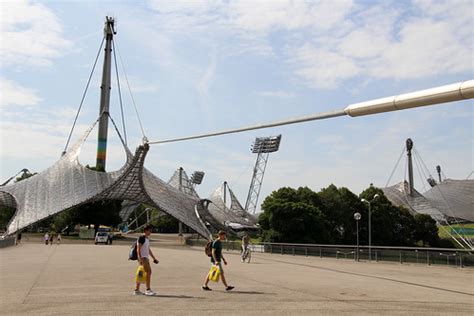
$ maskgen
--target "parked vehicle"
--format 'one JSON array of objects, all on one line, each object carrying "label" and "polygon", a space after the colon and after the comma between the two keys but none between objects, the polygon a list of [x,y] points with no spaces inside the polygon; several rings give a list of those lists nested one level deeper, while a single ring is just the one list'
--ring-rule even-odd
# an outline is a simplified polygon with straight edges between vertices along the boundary
[{"label": "parked vehicle", "polygon": [[106,232],[97,232],[97,233],[95,237],[95,244],[97,245],[99,243],[109,244],[109,242],[110,238],[108,233]]}]

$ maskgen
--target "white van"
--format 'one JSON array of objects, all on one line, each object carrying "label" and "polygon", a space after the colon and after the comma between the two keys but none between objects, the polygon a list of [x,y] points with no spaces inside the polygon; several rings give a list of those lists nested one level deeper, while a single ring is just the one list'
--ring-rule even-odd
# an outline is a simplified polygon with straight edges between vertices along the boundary
[{"label": "white van", "polygon": [[108,244],[109,242],[109,234],[106,232],[97,232],[96,236],[95,237],[95,244],[102,243]]}]

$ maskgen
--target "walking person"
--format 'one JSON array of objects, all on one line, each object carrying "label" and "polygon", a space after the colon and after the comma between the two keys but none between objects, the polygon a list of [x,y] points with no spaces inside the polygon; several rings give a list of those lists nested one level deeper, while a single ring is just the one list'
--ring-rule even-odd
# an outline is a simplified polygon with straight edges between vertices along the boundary
[{"label": "walking person", "polygon": [[17,232],[16,240],[16,244],[17,246],[21,244],[22,233],[20,231],[18,234]]},{"label": "walking person", "polygon": [[57,240],[57,245],[60,245],[61,241],[61,235],[62,234],[58,233]]},{"label": "walking person", "polygon": [[149,256],[153,257],[153,261],[156,265],[159,262],[154,255],[149,245],[149,237],[152,231],[152,225],[146,225],[144,228],[144,234],[138,238],[137,245],[137,249],[138,263],[143,266],[146,273],[146,290],[144,293],[140,291],[140,282],[136,282],[136,286],[133,294],[136,295],[142,295],[142,294],[150,296],[157,295],[151,288],[151,276],[152,272],[150,264]]},{"label": "walking person", "polygon": [[54,239],[54,234],[51,232],[49,239],[50,244],[52,247]]},{"label": "walking person", "polygon": [[50,238],[48,232],[46,232],[43,238],[43,240],[46,246],[47,244],[48,246],[49,238]]},{"label": "walking person", "polygon": [[[227,261],[225,259],[222,254],[222,243],[226,238],[226,231],[218,231],[218,238],[212,242],[212,252],[211,261],[212,265],[217,265],[220,271],[219,276],[223,283],[227,292],[235,288],[232,286],[228,285],[226,279],[224,275],[224,271],[222,267],[222,260],[224,263],[224,265],[227,265]],[[212,289],[208,287],[209,280],[209,272],[204,280],[204,284],[201,288],[206,291],[211,291]]]}]

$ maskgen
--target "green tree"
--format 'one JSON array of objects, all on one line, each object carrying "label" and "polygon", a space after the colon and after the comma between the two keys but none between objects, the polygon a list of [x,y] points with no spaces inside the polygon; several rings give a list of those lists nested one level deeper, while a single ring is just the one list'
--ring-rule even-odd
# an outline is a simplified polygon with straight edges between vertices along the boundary
[{"label": "green tree", "polygon": [[67,227],[70,229],[77,224],[92,226],[97,231],[100,225],[112,226],[116,226],[123,221],[122,220],[119,214],[121,207],[121,200],[103,200],[85,204],[59,213],[54,216],[52,220],[51,227],[56,229],[61,230]]},{"label": "green tree", "polygon": [[[362,216],[359,226],[360,244],[368,245],[368,204],[361,201],[362,198],[371,202],[372,246],[414,246],[418,244],[434,246],[439,244],[436,222],[427,215],[419,215],[413,216],[406,208],[394,206],[385,196],[382,190],[371,185],[358,196],[345,187],[338,188],[332,184],[316,193],[308,188],[282,188],[271,193],[264,201],[262,205],[263,212],[259,217],[259,223],[262,229],[262,239],[267,241],[284,242],[354,244],[356,240],[356,223],[353,217],[354,213],[360,212]],[[379,196],[374,199],[375,194]]]},{"label": "green tree", "polygon": [[15,209],[10,207],[0,207],[0,231],[6,231],[7,227],[7,226],[9,222],[13,216],[15,212]]},{"label": "green tree", "polygon": [[[329,221],[330,228],[330,232],[333,242],[337,244],[354,244],[356,240],[356,224],[354,218],[354,213],[359,212],[361,213],[363,218],[368,218],[364,213],[364,207],[358,196],[353,193],[348,189],[344,187],[338,188],[332,184],[326,188],[323,188],[318,194],[321,204],[321,210]],[[367,236],[366,228],[361,222],[360,224],[359,229],[361,244],[364,244],[366,234]]]},{"label": "green tree", "polygon": [[121,207],[121,200],[103,200],[95,202],[86,204],[78,207],[77,217],[77,222],[84,225],[88,225],[93,224],[96,231],[100,225],[115,226],[122,222],[122,220],[119,214]]},{"label": "green tree", "polygon": [[78,222],[79,214],[78,216],[79,208],[74,208],[59,213],[54,216],[53,217],[52,224],[59,231],[66,229],[66,234],[69,235],[70,231],[72,231],[74,227]]},{"label": "green tree", "polygon": [[[359,197],[371,201],[372,245],[377,246],[414,246],[416,242],[413,237],[415,226],[415,222],[414,218],[408,210],[402,207],[395,206],[387,199],[382,190],[371,185],[370,187],[363,191]],[[368,232],[368,205],[364,202],[363,209],[363,219],[361,224],[364,228],[364,232]],[[368,239],[367,233],[364,233],[364,239]],[[377,193],[378,198],[373,199]]]},{"label": "green tree", "polygon": [[26,169],[24,169],[24,171],[20,176],[16,177],[15,182],[18,182],[29,178],[37,174],[35,171],[35,173],[31,173]]},{"label": "green tree", "polygon": [[327,222],[324,215],[315,204],[319,203],[318,195],[307,188],[300,188],[297,190],[290,188],[282,188],[274,192],[264,200],[262,206],[263,212],[258,219],[263,231],[263,239],[267,241],[282,242],[307,243],[325,243],[329,241],[329,237],[327,233]]},{"label": "green tree", "polygon": [[[160,214],[156,219],[151,222],[151,223],[156,231],[162,233],[177,233],[179,230],[179,221],[170,215],[166,214]],[[157,216],[159,211],[154,210],[154,213],[155,211]]]},{"label": "green tree", "polygon": [[[371,185],[358,196],[372,202],[371,203],[371,217],[372,239],[372,245],[377,246],[401,246],[401,244],[397,244],[396,239],[401,239],[401,237],[397,236],[401,231],[399,216],[400,210],[394,206],[392,204],[384,195],[383,191]],[[364,244],[367,244],[368,238],[368,207],[367,203],[363,203],[361,213],[363,216],[360,224],[363,228],[364,233],[363,237]],[[374,199],[375,194],[379,194],[378,198]]]},{"label": "green tree", "polygon": [[414,230],[413,234],[415,242],[421,242],[422,246],[439,246],[440,240],[438,232],[438,228],[435,220],[428,215],[424,214],[417,214],[414,218],[415,221],[414,226]]}]

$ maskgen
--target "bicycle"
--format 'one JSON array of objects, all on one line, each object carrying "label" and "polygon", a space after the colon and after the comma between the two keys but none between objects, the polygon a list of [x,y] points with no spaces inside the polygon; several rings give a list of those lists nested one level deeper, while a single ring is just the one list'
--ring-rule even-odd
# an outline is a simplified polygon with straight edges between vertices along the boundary
[{"label": "bicycle", "polygon": [[247,247],[241,251],[241,262],[244,263],[247,259],[247,263],[250,263],[251,257],[251,252],[250,245],[247,245]]}]

